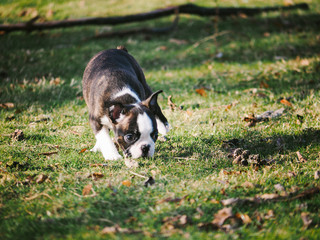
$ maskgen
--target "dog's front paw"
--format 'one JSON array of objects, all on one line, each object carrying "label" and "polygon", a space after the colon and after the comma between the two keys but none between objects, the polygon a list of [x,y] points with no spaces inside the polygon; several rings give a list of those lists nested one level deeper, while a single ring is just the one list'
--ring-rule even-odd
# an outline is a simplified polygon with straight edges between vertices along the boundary
[{"label": "dog's front paw", "polygon": [[118,154],[104,154],[104,158],[105,160],[114,161],[122,159],[122,156],[121,155],[117,153]]},{"label": "dog's front paw", "polygon": [[99,147],[96,145],[91,149],[90,150],[91,152],[95,152],[100,151]]}]

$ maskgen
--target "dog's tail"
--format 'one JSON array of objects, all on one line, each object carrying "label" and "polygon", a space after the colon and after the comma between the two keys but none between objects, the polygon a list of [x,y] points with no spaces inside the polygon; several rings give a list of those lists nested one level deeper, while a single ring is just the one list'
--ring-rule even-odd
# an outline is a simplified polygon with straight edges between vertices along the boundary
[{"label": "dog's tail", "polygon": [[128,51],[125,46],[121,45],[119,46],[117,46],[118,51],[119,50],[122,50],[126,52],[128,52]]}]

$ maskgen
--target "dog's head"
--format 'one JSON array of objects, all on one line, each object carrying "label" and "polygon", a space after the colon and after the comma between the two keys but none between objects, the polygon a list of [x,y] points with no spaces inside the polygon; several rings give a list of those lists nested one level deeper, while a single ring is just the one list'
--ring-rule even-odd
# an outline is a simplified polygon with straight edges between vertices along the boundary
[{"label": "dog's head", "polygon": [[134,158],[145,157],[151,157],[154,155],[155,147],[155,143],[158,137],[158,132],[156,120],[155,116],[155,112],[158,106],[157,103],[157,95],[163,91],[159,91],[154,93],[147,99],[141,102],[136,104],[124,105],[120,103],[116,103],[109,107],[109,117],[114,125],[115,138],[118,144],[122,149],[126,156]]}]

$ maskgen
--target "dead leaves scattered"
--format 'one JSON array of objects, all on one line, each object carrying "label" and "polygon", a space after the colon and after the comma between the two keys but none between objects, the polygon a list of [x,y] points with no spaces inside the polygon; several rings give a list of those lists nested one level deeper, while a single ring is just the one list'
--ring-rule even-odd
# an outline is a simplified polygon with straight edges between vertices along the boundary
[{"label": "dead leaves scattered", "polygon": [[113,225],[115,226],[107,227],[103,228],[101,232],[100,233],[104,235],[107,234],[115,234],[119,233],[126,234],[133,234],[142,233],[142,231],[140,230],[131,229],[127,228],[122,228],[118,225]]},{"label": "dead leaves scattered", "polygon": [[259,154],[251,154],[249,150],[245,150],[241,148],[236,148],[231,156],[233,157],[233,164],[237,165],[241,164],[242,166],[246,166],[251,165],[254,167],[259,167],[265,165],[269,165],[273,163],[275,161],[268,159],[261,159]]}]

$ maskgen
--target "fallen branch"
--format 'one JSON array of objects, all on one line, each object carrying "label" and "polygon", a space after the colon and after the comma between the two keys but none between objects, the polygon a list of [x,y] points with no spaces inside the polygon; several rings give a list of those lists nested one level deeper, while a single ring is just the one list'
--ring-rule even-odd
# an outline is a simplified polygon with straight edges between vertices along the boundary
[{"label": "fallen branch", "polygon": [[142,34],[140,33],[147,34],[162,34],[170,32],[176,29],[177,26],[179,21],[179,14],[177,9],[176,12],[176,16],[173,22],[170,26],[161,28],[137,28],[126,30],[119,31],[113,32],[106,32],[98,34],[95,35],[94,38],[100,38],[117,37],[121,37],[129,35],[138,34]]},{"label": "fallen branch", "polygon": [[252,16],[263,12],[292,10],[297,9],[309,9],[308,4],[304,3],[288,6],[281,6],[258,8],[225,8],[221,7],[217,8],[203,7],[192,4],[186,4],[170,7],[149,12],[130,15],[125,16],[105,17],[82,18],[56,21],[51,21],[39,23],[35,22],[38,18],[36,17],[25,23],[9,24],[4,24],[0,25],[0,31],[8,32],[17,31],[30,31],[51,29],[60,28],[89,25],[117,25],[127,23],[137,22],[150,20],[172,15],[177,11],[183,14],[190,14],[202,16],[226,16],[242,14]]}]

